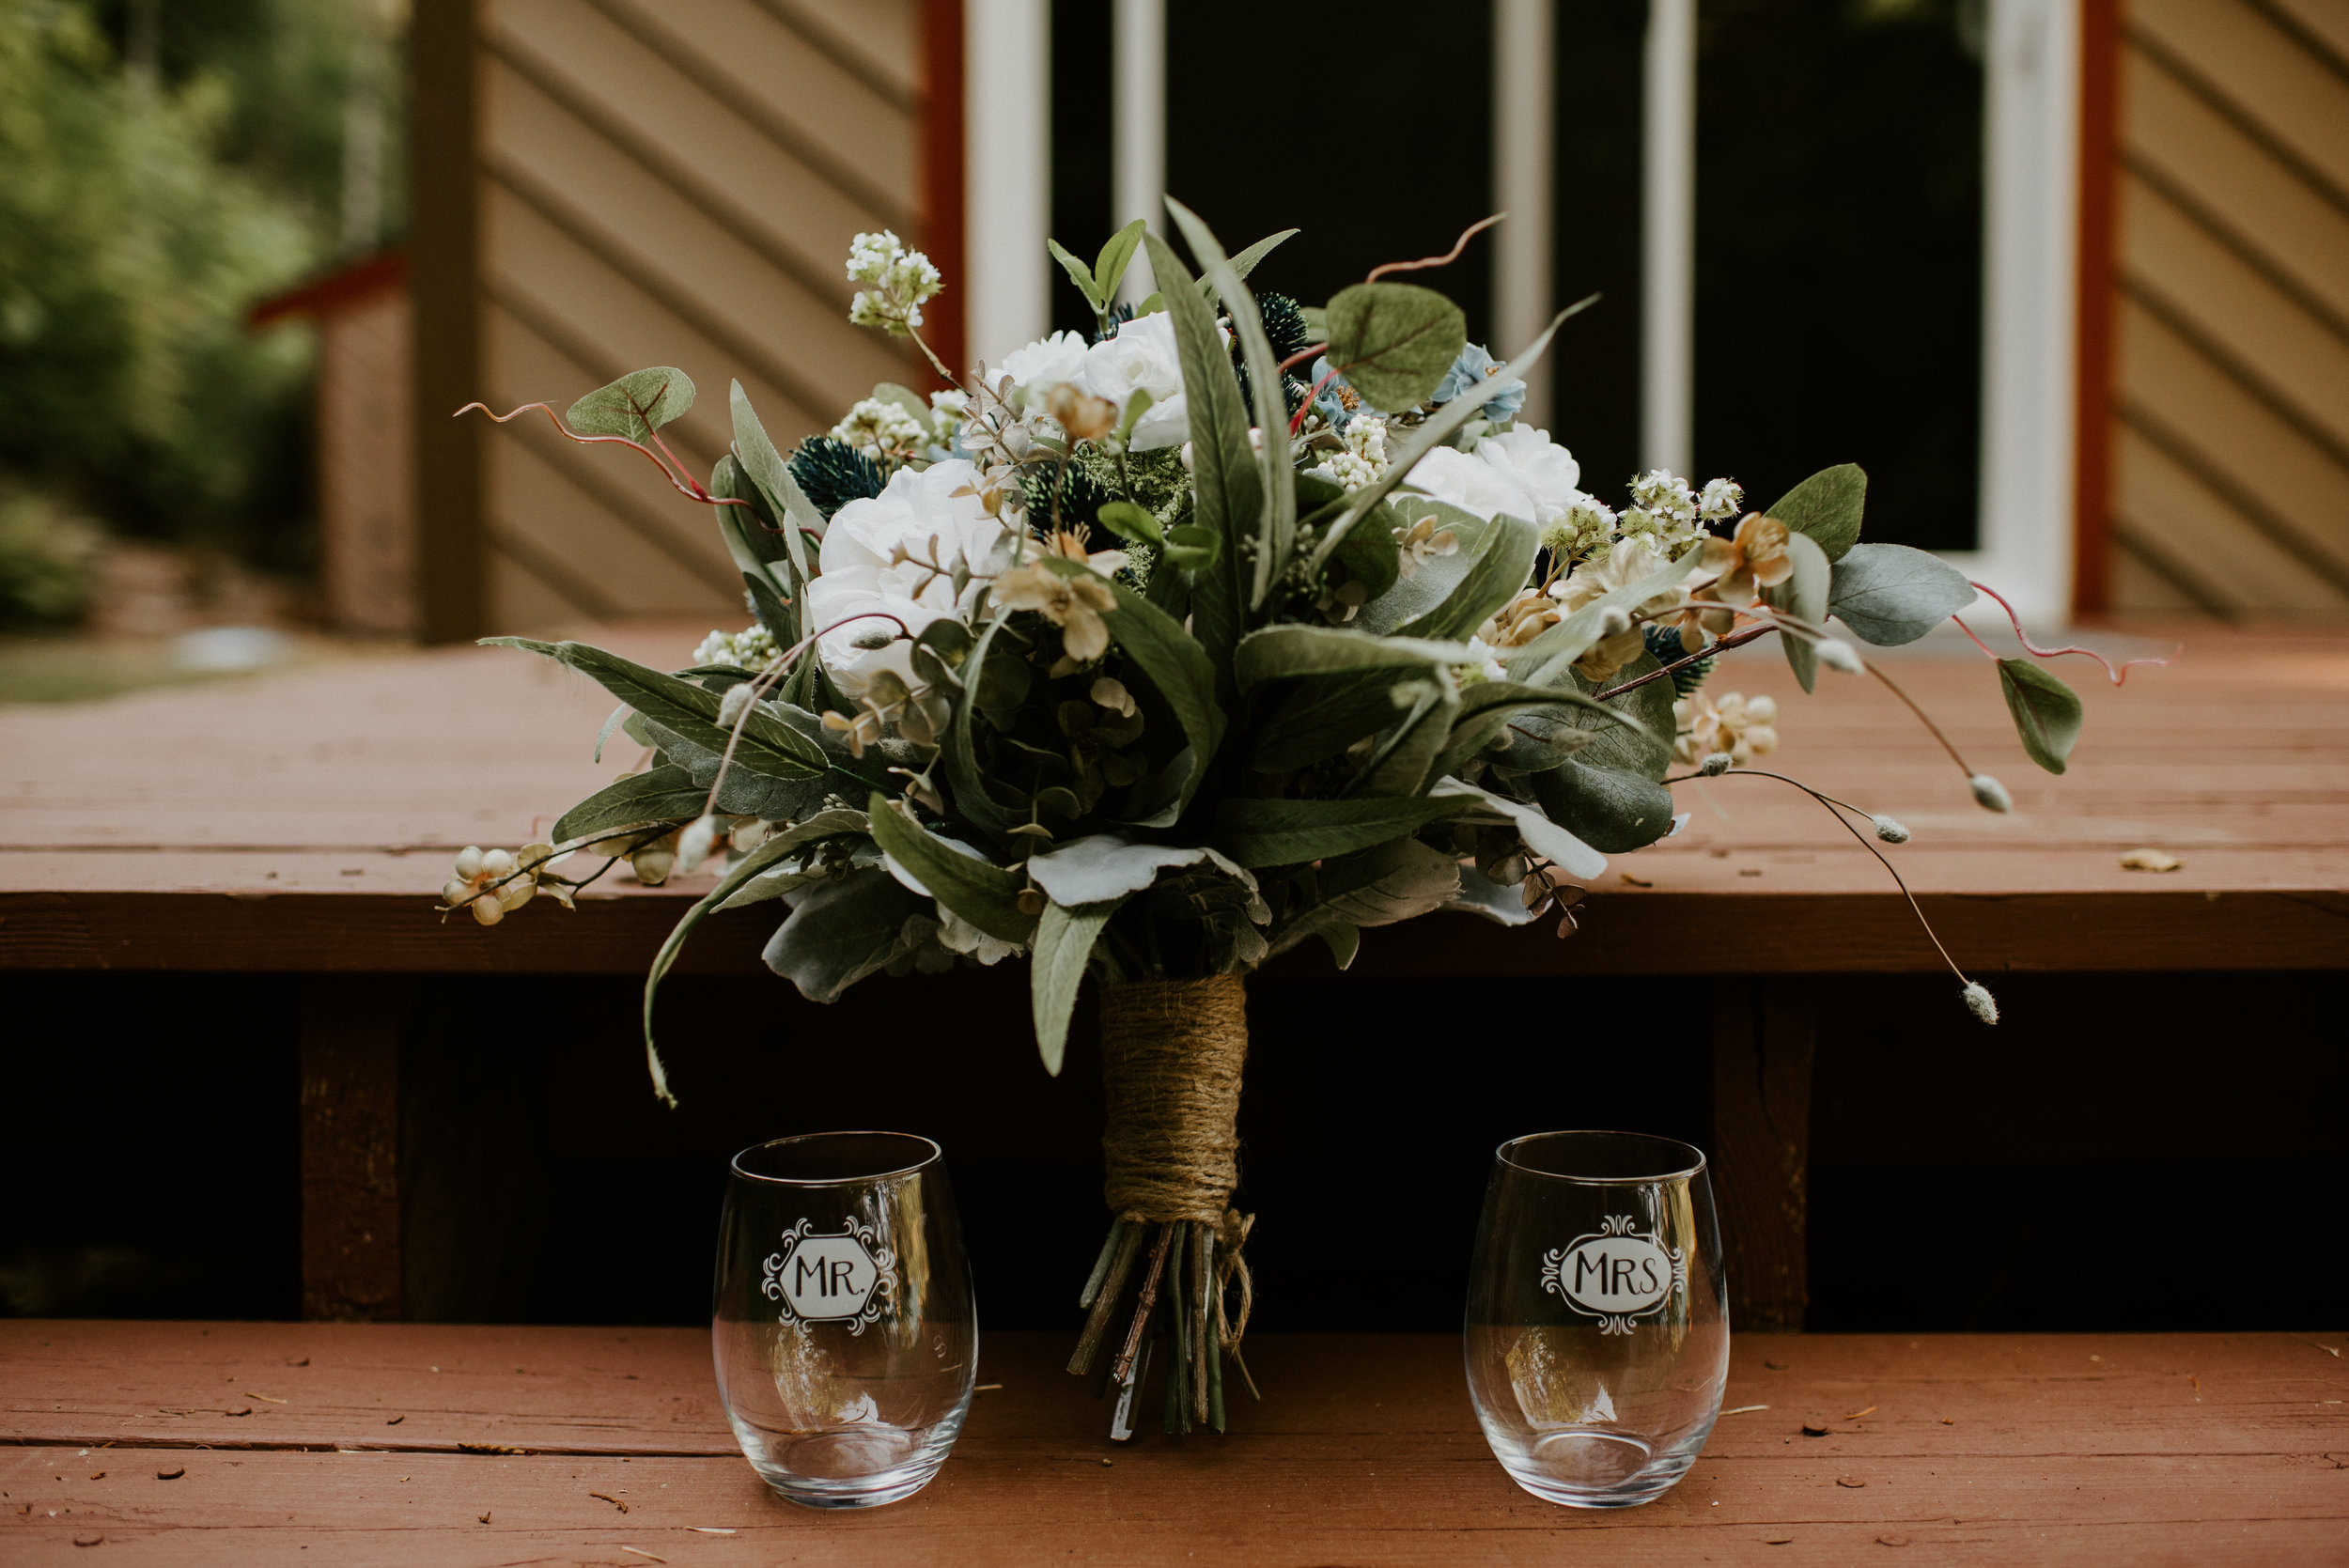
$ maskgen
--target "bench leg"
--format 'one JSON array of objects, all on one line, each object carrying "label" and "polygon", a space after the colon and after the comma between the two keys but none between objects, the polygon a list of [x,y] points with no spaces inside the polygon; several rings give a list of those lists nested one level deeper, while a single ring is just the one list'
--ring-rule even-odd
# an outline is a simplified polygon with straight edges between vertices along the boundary
[{"label": "bench leg", "polygon": [[303,980],[301,1003],[300,1076],[303,1312],[304,1320],[397,1321],[402,1313],[402,1210],[398,1165],[399,983],[324,974]]},{"label": "bench leg", "polygon": [[1807,1302],[1806,1221],[1810,1110],[1815,1035],[1815,987],[1807,977],[1735,977],[1714,983],[1714,1133],[1711,1164],[1734,1328],[1760,1332],[1799,1332]]}]

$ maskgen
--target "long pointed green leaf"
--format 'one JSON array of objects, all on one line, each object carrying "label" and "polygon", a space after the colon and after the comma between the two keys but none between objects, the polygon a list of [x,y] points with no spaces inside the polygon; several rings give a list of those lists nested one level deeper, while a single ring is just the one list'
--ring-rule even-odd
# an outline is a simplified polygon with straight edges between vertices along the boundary
[{"label": "long pointed green leaf", "polygon": [[803,584],[813,574],[801,530],[811,526],[820,535],[823,519],[789,474],[788,467],[768,434],[739,380],[730,381],[730,406],[737,456],[752,481],[759,488],[772,514],[782,527],[784,546],[799,583]]},{"label": "long pointed green leaf", "polygon": [[[1360,520],[1402,484],[1417,462],[1438,445],[1449,443],[1450,438],[1479,413],[1488,397],[1481,383],[1469,387],[1445,403],[1408,440],[1380,479],[1354,493],[1348,505],[1318,541],[1309,561],[1310,573],[1316,581],[1326,569],[1329,558]],[[1492,375],[1497,380],[1524,380],[1548,349],[1562,323],[1596,302],[1595,293],[1563,310],[1534,341]]]},{"label": "long pointed green leaf", "polygon": [[1103,303],[1115,297],[1125,273],[1147,226],[1145,219],[1136,218],[1121,228],[1105,242],[1091,271]]},{"label": "long pointed green leaf", "polygon": [[[638,665],[606,650],[574,641],[553,644],[521,638],[482,639],[483,645],[510,646],[542,654],[589,675],[650,721],[711,753],[724,753],[731,736],[716,720],[722,697],[692,683]],[[771,777],[791,780],[811,778],[830,770],[830,761],[818,743],[754,705],[744,722],[735,754],[737,765]]]},{"label": "long pointed green leaf", "polygon": [[1226,802],[1220,816],[1216,844],[1236,862],[1250,868],[1299,864],[1378,845],[1413,831],[1428,822],[1485,809],[1481,800],[1463,797],[1297,800],[1237,799]]},{"label": "long pointed green leaf", "polygon": [[1215,561],[1196,572],[1190,610],[1196,635],[1221,668],[1245,626],[1245,609],[1239,586],[1242,549],[1260,513],[1262,481],[1239,396],[1237,380],[1211,308],[1190,285],[1190,275],[1171,248],[1155,235],[1144,235],[1144,241],[1174,326],[1191,439],[1194,496],[1193,523],[1213,533],[1223,544]]},{"label": "long pointed green leaf", "polygon": [[1063,1066],[1069,1021],[1081,981],[1099,933],[1125,900],[1121,898],[1070,908],[1049,903],[1038,923],[1032,963],[1032,1005],[1038,1048],[1047,1073],[1056,1077]]},{"label": "long pointed green leaf", "polygon": [[1192,252],[1221,295],[1237,334],[1250,377],[1253,420],[1259,434],[1259,465],[1262,497],[1249,608],[1260,609],[1293,547],[1297,518],[1287,417],[1278,364],[1262,323],[1259,307],[1211,231],[1191,210],[1171,197],[1166,202]]},{"label": "long pointed green leaf", "polygon": [[1005,622],[1000,616],[988,624],[963,667],[964,688],[958,708],[944,738],[945,757],[952,798],[959,815],[1004,843],[1004,835],[1019,819],[989,795],[976,758],[976,725],[979,721],[978,696],[982,683],[981,677],[995,637]]},{"label": "long pointed green leaf", "polygon": [[882,850],[908,870],[935,897],[973,926],[1003,940],[1024,943],[1034,936],[1036,922],[1017,907],[1022,880],[1018,874],[970,855],[947,844],[892,807],[883,796],[873,795],[868,811],[870,834]]},{"label": "long pointed green leaf", "polygon": [[1104,307],[1106,295],[1097,280],[1093,270],[1055,241],[1048,240],[1048,250],[1086,300],[1097,311]]},{"label": "long pointed green leaf", "polygon": [[1468,662],[1471,655],[1468,644],[1405,637],[1373,637],[1342,629],[1283,623],[1250,633],[1234,651],[1234,674],[1239,691],[1248,693],[1263,682],[1345,670],[1392,667],[1430,670]]},{"label": "long pointed green leaf", "polygon": [[657,990],[694,927],[742,886],[794,847],[791,844],[771,840],[730,862],[728,870],[714,888],[684,914],[658,952],[647,973],[643,1001],[642,1022],[648,1068],[656,1095],[673,1110],[678,1102],[667,1084],[664,1067],[656,1046],[653,1026]]},{"label": "long pointed green leaf", "polygon": [[1495,516],[1485,544],[1462,581],[1439,605],[1395,629],[1398,636],[1446,638],[1469,636],[1525,586],[1540,548],[1540,533],[1532,522],[1503,513]]},{"label": "long pointed green leaf", "polygon": [[563,843],[595,834],[615,834],[624,830],[699,816],[707,800],[708,788],[694,784],[687,768],[670,763],[614,782],[574,806],[558,820],[552,830],[553,842]]}]

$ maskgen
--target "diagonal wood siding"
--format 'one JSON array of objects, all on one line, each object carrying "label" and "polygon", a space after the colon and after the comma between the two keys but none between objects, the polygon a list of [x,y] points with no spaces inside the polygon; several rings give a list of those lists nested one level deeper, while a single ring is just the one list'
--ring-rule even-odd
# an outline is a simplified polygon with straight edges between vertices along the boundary
[{"label": "diagonal wood siding", "polygon": [[2112,606],[2119,610],[2197,610],[2224,615],[2349,613],[2349,0],[2128,0],[2121,62],[2112,509]]},{"label": "diagonal wood siding", "polygon": [[[562,407],[583,392],[644,365],[676,364],[692,377],[701,394],[693,411],[664,433],[690,466],[705,476],[728,442],[727,380],[740,379],[779,445],[824,429],[879,380],[914,380],[911,363],[845,318],[850,293],[841,268],[853,233],[887,226],[914,239],[921,225],[921,0],[480,0],[474,12],[478,243],[474,273],[482,397],[499,408],[541,399]],[[705,510],[678,496],[634,453],[570,446],[541,422],[501,427],[480,443],[479,499],[488,626],[502,632],[630,615],[693,615],[729,626],[743,620],[739,581]]]}]

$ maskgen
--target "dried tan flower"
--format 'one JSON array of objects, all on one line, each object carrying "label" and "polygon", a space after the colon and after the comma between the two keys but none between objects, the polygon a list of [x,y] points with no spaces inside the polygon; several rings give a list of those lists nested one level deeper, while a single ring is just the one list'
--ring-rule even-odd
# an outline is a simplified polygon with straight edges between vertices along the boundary
[{"label": "dried tan flower", "polygon": [[1061,575],[1040,561],[1009,571],[996,581],[991,593],[992,601],[1000,610],[1034,610],[1063,629],[1064,651],[1067,659],[1082,664],[1104,656],[1111,643],[1103,613],[1115,608],[1115,596],[1107,582],[1093,575]]}]

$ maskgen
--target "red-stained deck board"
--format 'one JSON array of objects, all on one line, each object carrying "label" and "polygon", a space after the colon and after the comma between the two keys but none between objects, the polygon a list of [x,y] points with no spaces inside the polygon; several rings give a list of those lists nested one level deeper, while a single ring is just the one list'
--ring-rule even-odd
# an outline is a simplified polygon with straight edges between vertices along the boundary
[{"label": "red-stained deck board", "polygon": [[[592,740],[612,699],[583,678],[513,649],[459,649],[356,660],[333,667],[68,707],[0,709],[0,968],[639,973],[708,875],[649,891],[609,877],[570,916],[543,900],[489,932],[429,911],[457,847],[521,844],[639,754],[622,739],[594,763]],[[1782,750],[1760,762],[1907,824],[1914,842],[1889,848],[1963,964],[1980,971],[2335,967],[2349,955],[2349,637],[2201,630],[2170,668],[2139,668],[2118,691],[2085,659],[2058,664],[2087,703],[2088,727],[2065,777],[2046,776],[2021,756],[1987,661],[1965,644],[1873,652],[1940,722],[1972,764],[2003,779],[2018,808],[2003,817],[1975,808],[1953,765],[1892,696],[1874,681],[1826,675],[1809,698],[1766,649],[1731,656],[1713,686],[1777,697]],[[1721,972],[1920,970],[1939,965],[1882,867],[1810,800],[1768,779],[1723,779],[1677,789],[1688,828],[1668,842],[1613,860],[1572,942],[1449,915],[1368,935],[1365,959],[1384,972],[1640,972],[1702,950]],[[755,909],[708,920],[683,955],[684,970],[738,970],[753,964],[777,911]],[[639,626],[601,637],[635,658],[664,667],[685,661],[697,632]],[[2167,875],[2123,869],[2123,854],[2159,847],[2186,862]]]},{"label": "red-stained deck board", "polygon": [[[1769,1406],[1725,1416],[1687,1482],[1655,1505],[1622,1513],[1584,1514],[1539,1503],[1505,1480],[1476,1432],[1452,1336],[1262,1336],[1249,1349],[1268,1402],[1236,1408],[1230,1436],[1108,1444],[1100,1406],[1059,1369],[1063,1336],[988,1336],[980,1395],[963,1438],[936,1483],[907,1504],[853,1515],[801,1512],[766,1495],[725,1435],[700,1332],[387,1326],[0,1324],[2,1559],[12,1564],[83,1561],[89,1538],[133,1560],[191,1565],[331,1561],[467,1565],[531,1561],[707,1564],[1082,1563],[1506,1564],[1577,1560],[1588,1551],[1623,1563],[1845,1561],[1908,1547],[1922,1560],[1968,1563],[2330,1564],[2349,1544],[2349,1392],[2342,1335],[1740,1336],[1726,1405]],[[528,1450],[524,1454],[464,1453],[465,1441]],[[1831,1435],[1803,1436],[1803,1421],[1823,1414]]]}]

